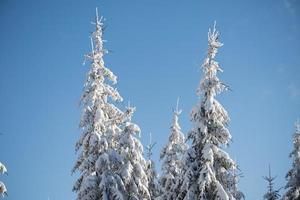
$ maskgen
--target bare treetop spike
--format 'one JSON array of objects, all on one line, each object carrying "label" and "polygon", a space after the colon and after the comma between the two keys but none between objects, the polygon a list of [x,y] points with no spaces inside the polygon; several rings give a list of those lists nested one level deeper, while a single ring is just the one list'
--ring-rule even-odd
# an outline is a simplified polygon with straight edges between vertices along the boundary
[{"label": "bare treetop spike", "polygon": [[97,6],[96,8],[96,22],[98,25],[99,21],[98,8]]},{"label": "bare treetop spike", "polygon": [[176,105],[176,109],[174,109],[174,114],[176,115],[180,115],[182,111],[183,110],[179,110],[179,105],[180,97],[178,97],[177,100]]}]

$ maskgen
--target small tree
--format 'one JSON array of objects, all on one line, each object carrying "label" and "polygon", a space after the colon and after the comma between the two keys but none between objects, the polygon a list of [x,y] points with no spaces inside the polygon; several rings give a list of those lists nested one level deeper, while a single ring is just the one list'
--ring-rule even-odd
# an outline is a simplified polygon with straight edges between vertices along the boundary
[{"label": "small tree", "polygon": [[229,88],[221,82],[217,76],[217,72],[222,71],[218,63],[215,59],[218,50],[223,44],[219,42],[219,32],[217,32],[214,25],[213,30],[209,30],[208,35],[208,51],[207,56],[202,66],[203,70],[203,76],[196,94],[201,95],[201,101],[194,108],[191,113],[191,119],[194,124],[194,128],[188,133],[188,138],[193,143],[187,151],[185,158],[185,167],[182,178],[182,182],[180,188],[180,193],[176,199],[193,200],[225,200],[234,199],[230,191],[230,175],[237,165],[234,162],[222,148],[230,143],[231,135],[227,128],[229,120],[228,112],[223,107],[215,98],[215,96],[223,91]]},{"label": "small tree", "polygon": [[271,174],[271,169],[269,165],[269,175],[264,177],[263,177],[268,183],[268,189],[267,193],[262,197],[266,200],[275,200],[280,198],[279,190],[275,190],[274,187],[274,181],[276,178],[277,177],[272,177]]},{"label": "small tree", "polygon": [[156,171],[155,163],[152,159],[153,151],[153,149],[156,144],[156,142],[152,142],[152,136],[150,132],[149,139],[149,143],[146,147],[147,166],[147,170],[146,171],[148,178],[148,189],[150,194],[151,200],[153,200],[157,198],[160,194],[160,190],[158,186],[158,175]]},{"label": "small tree", "polygon": [[161,152],[160,157],[162,161],[162,175],[160,178],[160,186],[162,189],[162,194],[160,197],[161,200],[171,200],[175,199],[179,195],[176,190],[180,182],[179,178],[182,172],[184,162],[183,164],[182,160],[184,154],[187,149],[187,144],[185,143],[185,139],[178,122],[178,118],[182,111],[178,109],[179,98],[176,107],[173,112],[173,122],[171,126],[171,131],[168,142]]},{"label": "small tree", "polygon": [[[146,173],[147,167],[147,162],[143,156],[143,147],[137,136],[140,135],[141,130],[140,130],[139,126],[131,122],[131,120],[128,120],[125,125],[123,133],[120,137],[119,141],[120,143],[120,154],[123,159],[123,163],[119,174],[125,186],[126,199],[131,200],[143,200],[150,199],[150,194],[148,188],[148,178]],[[135,108],[131,108],[127,108],[135,110]]]},{"label": "small tree", "polygon": [[300,123],[298,119],[295,125],[296,129],[296,130],[293,137],[293,142],[294,148],[290,155],[291,156],[293,160],[292,169],[288,171],[287,176],[286,174],[287,182],[287,183],[285,187],[286,191],[282,198],[285,200],[299,200],[300,198]]}]

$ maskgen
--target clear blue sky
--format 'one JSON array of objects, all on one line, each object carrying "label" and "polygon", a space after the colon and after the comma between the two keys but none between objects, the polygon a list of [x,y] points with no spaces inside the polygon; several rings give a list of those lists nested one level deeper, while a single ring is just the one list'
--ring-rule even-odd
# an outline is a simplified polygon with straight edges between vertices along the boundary
[{"label": "clear blue sky", "polygon": [[78,124],[81,111],[78,104],[88,66],[82,66],[83,55],[90,50],[89,32],[94,28],[90,23],[94,18],[95,7],[98,6],[106,21],[107,28],[105,32],[106,47],[113,52],[104,58],[108,67],[118,75],[119,81],[117,86],[125,101],[119,107],[124,107],[128,100],[138,108],[134,118],[142,129],[142,142],[147,143],[149,131],[157,142],[154,159],[158,161],[158,153],[167,140],[172,116],[171,112],[176,103],[176,97],[181,96],[180,106],[184,109],[180,119],[183,131],[187,132],[192,126],[189,120],[190,110],[198,100],[195,94],[201,75],[200,66],[205,56],[207,45],[207,31],[215,19],[221,34],[221,40],[224,44],[217,58],[225,72],[219,77],[234,90],[221,95],[219,99],[228,111],[231,118],[230,129],[233,136],[233,142],[228,150],[233,158],[236,158],[244,174],[239,186],[250,200],[260,199],[267,188],[262,176],[267,174],[267,167],[270,162],[274,174],[278,175],[275,186],[279,187],[285,184],[284,176],[291,165],[288,155],[292,149],[291,137],[294,130],[293,124],[300,115],[300,62],[299,58],[300,46],[300,5],[298,0],[260,0],[244,1],[190,0],[186,1],[156,0],[130,0],[126,1],[100,0],[79,1],[69,0],[0,0],[0,111],[0,130],[3,134],[0,141],[0,160],[8,166],[9,175],[0,177],[7,185],[9,192],[8,200],[26,199],[31,200],[52,200],[75,199],[75,195],[71,190],[76,176],[71,176],[70,172],[76,157],[74,150],[74,145],[80,135]]}]

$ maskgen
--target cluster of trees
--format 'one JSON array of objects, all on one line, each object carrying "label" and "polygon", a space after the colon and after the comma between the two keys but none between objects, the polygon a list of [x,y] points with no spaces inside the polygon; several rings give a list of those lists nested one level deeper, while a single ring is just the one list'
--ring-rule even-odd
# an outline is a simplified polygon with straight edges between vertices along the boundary
[{"label": "cluster of trees", "polygon": [[[75,183],[73,189],[76,193],[78,200],[201,200],[240,200],[245,198],[243,193],[238,189],[239,175],[237,163],[233,160],[225,150],[232,138],[228,129],[229,117],[227,112],[216,99],[217,95],[229,89],[227,85],[220,81],[217,75],[222,70],[215,58],[219,48],[223,45],[219,40],[219,33],[214,25],[213,29],[208,31],[208,48],[207,55],[202,66],[203,75],[196,93],[201,99],[192,110],[191,115],[193,127],[188,133],[186,139],[182,133],[179,123],[180,110],[177,105],[173,112],[173,122],[170,129],[169,140],[162,150],[160,156],[162,163],[161,176],[157,175],[154,162],[151,158],[153,148],[155,144],[151,142],[146,148],[146,155],[144,155],[143,147],[140,141],[140,135],[141,131],[138,125],[131,121],[135,108],[128,106],[123,110],[115,106],[116,102],[124,101],[122,97],[115,87],[118,78],[105,65],[103,58],[107,51],[103,45],[103,21],[96,11],[95,29],[91,35],[91,41],[92,51],[85,56],[91,64],[87,77],[81,101],[83,109],[80,125],[82,132],[81,136],[76,145],[76,150],[79,155],[72,172],[79,172],[80,176]],[[293,167],[287,174],[288,182],[286,186],[286,192],[282,199],[287,200],[300,199],[300,128],[299,123],[294,138],[294,151],[290,154],[294,157]],[[274,190],[273,185],[274,178],[270,175],[266,179],[269,183],[268,192],[263,199],[271,200],[279,198],[278,190]]]},{"label": "cluster of trees", "polygon": [[[160,158],[162,162],[161,175],[157,174],[152,156],[152,150],[155,145],[152,141],[147,145],[145,155],[140,138],[141,129],[131,120],[136,108],[129,105],[123,110],[114,104],[124,100],[114,86],[117,82],[117,78],[111,70],[106,67],[103,58],[108,51],[103,47],[103,20],[99,17],[96,9],[95,31],[91,33],[91,52],[84,57],[91,62],[91,66],[88,72],[81,101],[83,109],[80,125],[82,132],[81,136],[75,146],[79,156],[71,172],[79,172],[80,175],[73,187],[77,195],[77,200],[224,200],[241,200],[246,198],[238,188],[240,174],[238,166],[225,150],[232,138],[228,129],[229,117],[227,112],[215,97],[230,88],[220,80],[217,75],[222,70],[215,58],[219,48],[223,45],[219,40],[219,33],[214,25],[213,29],[208,31],[208,46],[207,55],[202,65],[203,73],[197,92],[200,100],[192,109],[191,116],[193,127],[188,133],[186,139],[182,132],[179,122],[179,117],[182,111],[178,108],[179,98],[176,107],[173,111],[173,120],[170,130],[168,142],[161,151]],[[263,178],[268,182],[268,190],[262,199],[269,200],[300,200],[300,122],[297,120],[293,141],[294,148],[290,155],[293,160],[292,168],[288,172],[286,176],[287,182],[282,198],[279,193],[280,189],[274,189],[274,179],[269,166],[269,175]],[[3,197],[8,194],[5,184],[0,181],[0,193]],[[6,168],[0,161],[0,174],[8,173]]]}]

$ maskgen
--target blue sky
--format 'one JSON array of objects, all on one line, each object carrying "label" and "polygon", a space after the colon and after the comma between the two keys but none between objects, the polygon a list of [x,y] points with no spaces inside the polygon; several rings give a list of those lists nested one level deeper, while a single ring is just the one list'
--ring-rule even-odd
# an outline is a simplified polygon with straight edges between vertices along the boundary
[{"label": "blue sky", "polygon": [[296,0],[256,0],[248,1],[194,0],[182,1],[160,0],[130,0],[126,1],[98,0],[83,1],[65,0],[30,0],[26,1],[0,0],[0,111],[0,130],[3,134],[0,141],[1,161],[7,165],[10,175],[0,177],[7,185],[9,192],[8,200],[26,199],[39,200],[50,198],[52,200],[75,199],[75,195],[71,190],[76,177],[71,175],[71,169],[76,158],[73,146],[80,135],[78,124],[81,111],[78,104],[88,66],[82,66],[83,55],[90,50],[89,34],[94,28],[90,23],[94,18],[95,6],[99,7],[100,12],[106,19],[107,28],[105,32],[106,47],[113,52],[105,57],[106,64],[118,77],[118,89],[126,101],[117,106],[124,107],[129,101],[138,108],[133,119],[142,129],[142,142],[147,144],[149,131],[157,142],[154,159],[158,161],[158,153],[167,140],[172,117],[172,109],[175,105],[177,97],[181,97],[180,106],[183,110],[180,120],[183,131],[187,132],[192,126],[189,120],[189,112],[198,100],[195,94],[201,75],[200,66],[205,56],[207,45],[207,31],[216,19],[224,46],[220,49],[217,59],[224,71],[219,77],[233,89],[217,97],[227,110],[231,118],[230,128],[234,141],[228,149],[231,156],[237,160],[244,175],[239,186],[249,200],[260,199],[266,190],[266,184],[262,177],[268,173],[268,164],[271,164],[273,174],[278,175],[275,186],[280,187],[286,183],[284,177],[291,164],[291,160],[287,157],[292,149],[291,137],[294,130],[294,122],[300,115],[300,63],[299,59],[300,45],[300,3]]}]

